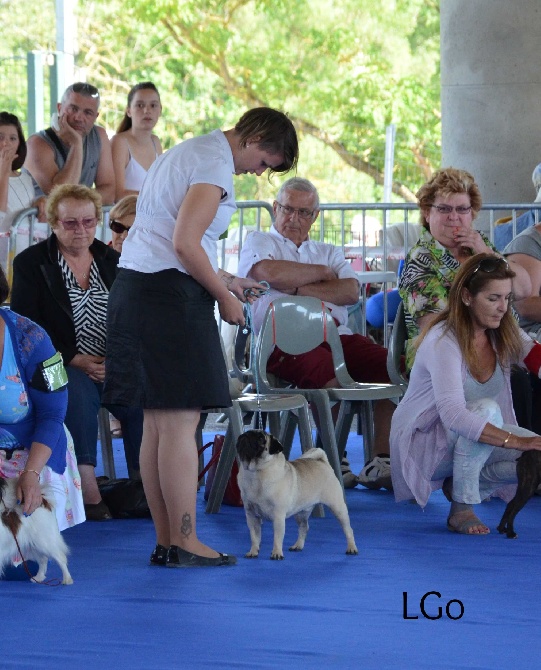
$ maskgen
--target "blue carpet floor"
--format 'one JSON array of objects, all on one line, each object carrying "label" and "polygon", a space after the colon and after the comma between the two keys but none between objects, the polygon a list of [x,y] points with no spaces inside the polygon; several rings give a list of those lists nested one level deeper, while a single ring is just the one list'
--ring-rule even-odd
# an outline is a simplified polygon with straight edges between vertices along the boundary
[{"label": "blue carpet floor", "polygon": [[[242,508],[223,507],[218,515],[205,515],[202,491],[198,506],[198,528],[202,538],[221,550],[239,555],[238,566],[220,569],[172,570],[147,566],[154,539],[151,520],[132,520],[82,524],[63,533],[71,549],[70,569],[76,583],[70,587],[46,587],[23,581],[0,581],[4,627],[0,668],[76,669],[247,668],[335,668],[433,670],[539,668],[541,647],[540,622],[541,576],[537,569],[541,552],[541,498],[535,497],[517,517],[518,540],[510,541],[494,532],[505,505],[495,500],[480,506],[479,515],[494,531],[487,537],[466,537],[449,533],[444,527],[448,504],[440,492],[434,494],[424,511],[412,503],[396,504],[392,494],[359,488],[347,491],[347,501],[360,555],[345,556],[345,539],[336,519],[328,512],[326,519],[313,519],[304,552],[286,553],[284,562],[271,561],[272,527],[264,523],[261,555],[256,561],[242,558],[250,543]],[[355,472],[361,468],[358,438],[353,435],[348,451]],[[296,524],[292,518],[287,523],[285,548],[295,542]],[[118,474],[122,475],[122,441],[116,440]],[[432,619],[423,616],[419,601],[425,597],[425,612]],[[60,573],[51,563],[49,577]]]}]

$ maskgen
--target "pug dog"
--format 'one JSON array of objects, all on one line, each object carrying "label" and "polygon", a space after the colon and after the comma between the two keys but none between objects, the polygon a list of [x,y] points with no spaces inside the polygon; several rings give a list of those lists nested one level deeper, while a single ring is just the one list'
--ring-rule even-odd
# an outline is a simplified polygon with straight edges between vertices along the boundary
[{"label": "pug dog", "polygon": [[286,460],[281,443],[271,435],[259,430],[250,430],[240,435],[237,442],[237,452],[240,463],[238,479],[251,539],[251,548],[245,556],[249,558],[257,558],[260,550],[262,519],[273,520],[274,538],[271,560],[283,560],[283,544],[286,517],[295,516],[299,528],[298,539],[289,551],[302,551],[308,530],[308,519],[314,506],[319,503],[327,505],[335,515],[340,523],[347,539],[346,554],[353,555],[358,553],[342,488],[323,450],[318,448],[308,450],[299,458],[290,462]]}]

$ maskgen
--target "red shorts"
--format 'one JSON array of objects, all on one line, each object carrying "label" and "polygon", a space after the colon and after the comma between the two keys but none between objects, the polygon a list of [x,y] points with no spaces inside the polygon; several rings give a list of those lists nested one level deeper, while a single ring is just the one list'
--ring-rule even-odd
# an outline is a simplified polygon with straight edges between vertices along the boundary
[{"label": "red shorts", "polygon": [[[330,348],[327,343],[323,343],[316,348],[304,354],[293,356],[285,353],[276,347],[268,360],[267,371],[291,383],[300,388],[322,388],[335,377],[334,367]],[[356,381],[370,383],[390,383],[387,371],[387,349],[373,342],[370,338],[358,334],[340,335],[347,369],[351,377]]]}]

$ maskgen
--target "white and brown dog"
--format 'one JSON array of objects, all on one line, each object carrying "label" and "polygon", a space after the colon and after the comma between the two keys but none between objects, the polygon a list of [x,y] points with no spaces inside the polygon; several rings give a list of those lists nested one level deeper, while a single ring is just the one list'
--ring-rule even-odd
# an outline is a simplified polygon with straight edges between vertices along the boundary
[{"label": "white and brown dog", "polygon": [[67,563],[68,549],[60,533],[55,514],[53,497],[47,487],[42,487],[43,503],[30,516],[24,517],[22,510],[22,506],[17,504],[16,493],[17,479],[6,479],[0,478],[0,576],[5,568],[19,552],[24,560],[33,560],[38,562],[38,572],[33,579],[38,582],[43,582],[46,577],[46,572],[49,558],[54,559],[62,571],[62,584],[72,584],[73,580],[68,570]]},{"label": "white and brown dog", "polygon": [[284,457],[282,444],[272,436],[258,430],[250,430],[240,436],[237,442],[237,451],[240,462],[238,479],[251,538],[251,549],[245,556],[249,558],[256,558],[260,552],[262,519],[272,520],[274,530],[274,540],[271,559],[283,560],[283,544],[286,517],[295,516],[299,529],[298,539],[289,551],[302,551],[309,527],[308,519],[314,506],[319,503],[327,505],[339,520],[347,540],[347,554],[358,554],[342,488],[329,463],[325,452],[321,449],[310,449],[299,458],[290,462]]}]

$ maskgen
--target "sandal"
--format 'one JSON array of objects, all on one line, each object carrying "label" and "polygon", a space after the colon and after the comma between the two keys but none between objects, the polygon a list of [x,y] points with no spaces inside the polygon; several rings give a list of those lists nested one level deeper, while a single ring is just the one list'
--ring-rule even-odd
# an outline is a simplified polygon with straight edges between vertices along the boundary
[{"label": "sandal", "polygon": [[[490,529],[482,522],[478,518],[472,511],[465,511],[463,512],[457,512],[449,516],[447,520],[447,529],[452,532],[469,535],[486,535],[490,533]],[[487,532],[470,532],[470,530],[478,525],[485,528]],[[451,518],[458,518],[462,517],[462,521],[460,521],[455,525],[451,525]]]}]

